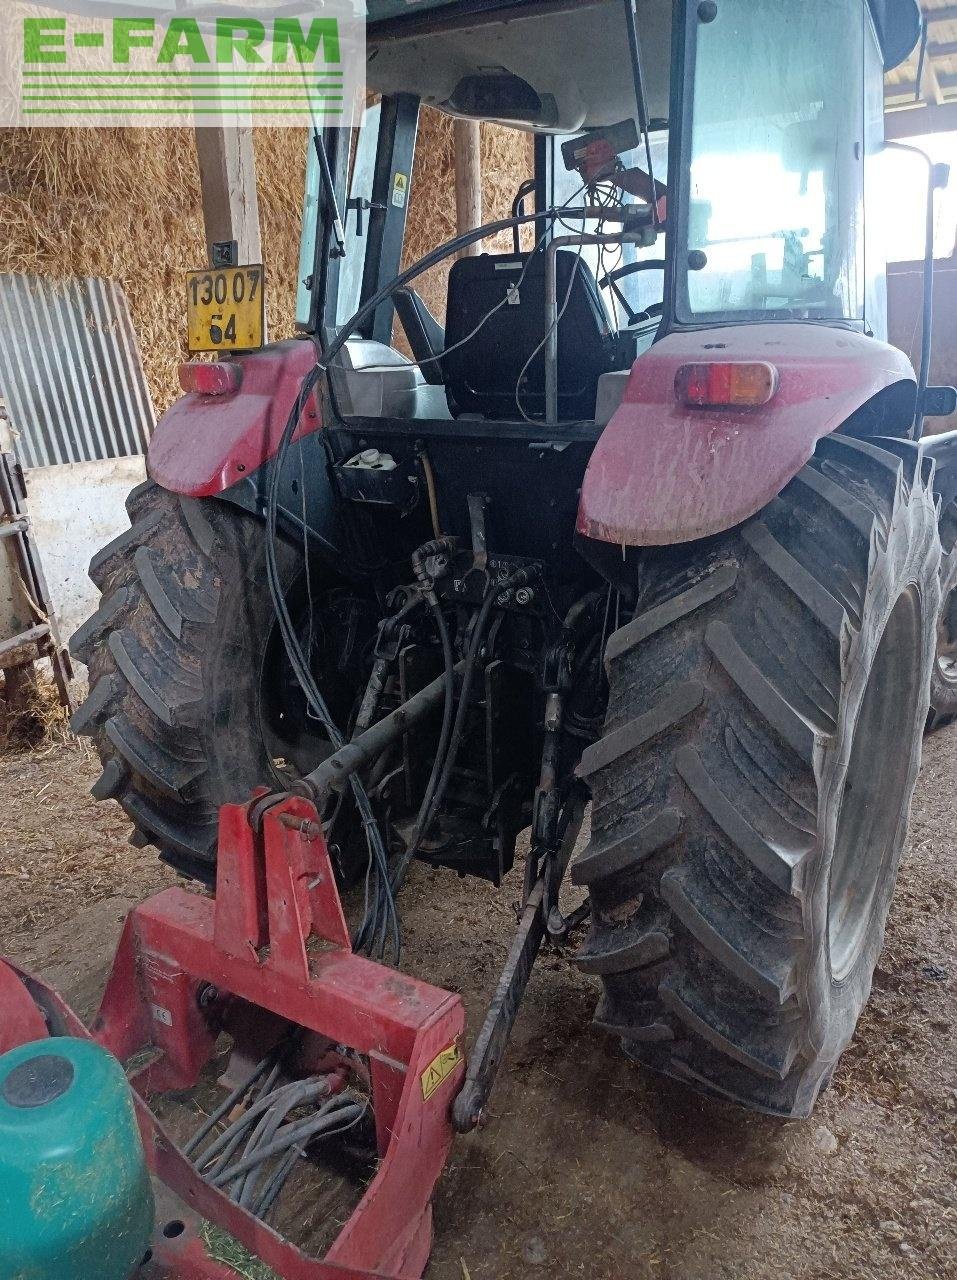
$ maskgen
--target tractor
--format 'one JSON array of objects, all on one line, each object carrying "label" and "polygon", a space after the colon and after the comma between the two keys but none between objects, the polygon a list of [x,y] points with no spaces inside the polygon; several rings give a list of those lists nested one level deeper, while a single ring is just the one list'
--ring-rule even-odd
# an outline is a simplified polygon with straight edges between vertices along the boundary
[{"label": "tractor", "polygon": [[[921,27],[914,0],[603,0],[370,2],[366,107],[361,130],[315,127],[310,138],[296,338],[183,366],[184,397],[157,424],[145,482],[127,500],[131,526],[91,562],[102,604],[71,642],[91,681],[74,727],[94,740],[104,766],[92,793],[122,806],[136,835],[185,877],[213,886],[225,815],[246,804],[259,822],[280,797],[288,824],[323,838],[348,912],[352,952],[399,967],[405,874],[413,861],[521,889],[523,911],[505,970],[450,1113],[459,1132],[479,1122],[537,951],[554,944],[596,982],[596,1021],[635,1061],[711,1095],[782,1117],[807,1117],[849,1042],[870,992],[903,848],[924,733],[957,714],[957,437],[925,435],[926,419],[953,411],[954,392],[928,386],[930,323],[920,373],[886,340],[885,261],[873,209],[875,170],[884,149],[882,75],[912,51]],[[511,216],[462,233],[407,266],[406,228],[414,190],[416,129],[422,106],[532,135]],[[444,317],[436,318],[415,286],[448,273]],[[231,919],[262,882],[235,875],[226,875]],[[279,930],[287,896],[267,907]],[[931,168],[928,201],[945,176]]]},{"label": "tractor", "polygon": [[[348,781],[325,793],[323,819],[341,880],[370,884],[356,942],[378,956],[399,951],[402,879],[411,858],[501,884],[512,868],[518,835],[531,826],[525,901],[544,872],[543,925],[557,942],[589,924],[572,962],[602,982],[595,1018],[638,1061],[754,1109],[806,1117],[850,1038],[869,992],[900,860],[925,725],[957,710],[954,538],[957,518],[946,459],[917,437],[935,395],[885,337],[884,260],[866,213],[871,169],[883,147],[882,74],[913,48],[918,14],[910,2],[603,3],[370,5],[366,120],[354,147],[347,131],[316,129],[310,150],[297,339],[184,370],[188,393],[157,425],[144,484],[129,496],[130,529],[96,556],[90,571],[103,603],[71,645],[91,676],[76,728],[94,739],[104,765],[93,795],[120,803],[137,835],[185,876],[213,882],[218,810],[261,787],[288,792],[425,688],[435,691],[399,736],[383,734]],[[535,172],[519,175],[514,217],[439,247],[413,269],[401,269],[420,104],[532,133]],[[443,328],[413,287],[420,273],[503,231],[516,243],[453,261]],[[566,918],[557,905],[566,871],[583,902]],[[591,804],[591,841],[568,863],[585,804]]]}]

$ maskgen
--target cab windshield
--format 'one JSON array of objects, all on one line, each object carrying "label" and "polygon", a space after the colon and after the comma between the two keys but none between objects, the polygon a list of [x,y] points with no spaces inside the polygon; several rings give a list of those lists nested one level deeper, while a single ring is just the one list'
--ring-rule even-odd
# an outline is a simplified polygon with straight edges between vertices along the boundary
[{"label": "cab windshield", "polygon": [[675,303],[678,322],[703,323],[722,319],[763,318],[864,320],[865,283],[863,197],[865,156],[881,142],[865,129],[865,67],[879,54],[865,0],[806,0],[798,5],[772,0],[720,0],[716,6],[697,6],[691,37],[694,61],[687,196],[680,209],[679,263],[687,263],[689,253],[704,252],[704,269],[679,272]]}]

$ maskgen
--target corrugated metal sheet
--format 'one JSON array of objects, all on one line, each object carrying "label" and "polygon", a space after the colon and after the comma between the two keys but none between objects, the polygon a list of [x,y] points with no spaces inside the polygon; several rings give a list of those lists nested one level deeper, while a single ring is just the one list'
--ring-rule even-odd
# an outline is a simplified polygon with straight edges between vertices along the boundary
[{"label": "corrugated metal sheet", "polygon": [[125,295],[116,281],[92,278],[55,282],[28,275],[0,274],[0,398],[6,405],[17,436],[17,451],[23,466],[30,467],[131,456],[144,453],[156,420]]}]

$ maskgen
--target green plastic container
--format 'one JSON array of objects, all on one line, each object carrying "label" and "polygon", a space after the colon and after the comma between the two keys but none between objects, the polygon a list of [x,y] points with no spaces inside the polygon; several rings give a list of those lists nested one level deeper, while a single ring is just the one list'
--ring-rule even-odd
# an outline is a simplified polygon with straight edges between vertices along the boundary
[{"label": "green plastic container", "polygon": [[0,1057],[0,1280],[127,1280],[143,1260],[153,1232],[154,1212],[153,1196],[128,1082],[118,1061],[93,1042],[57,1037],[24,1045]]}]

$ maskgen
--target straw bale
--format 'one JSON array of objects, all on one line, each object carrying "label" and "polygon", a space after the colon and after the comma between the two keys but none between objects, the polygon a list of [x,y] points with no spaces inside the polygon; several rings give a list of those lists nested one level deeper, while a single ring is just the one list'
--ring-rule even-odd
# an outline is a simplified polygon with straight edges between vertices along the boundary
[{"label": "straw bale", "polygon": [[[185,357],[185,271],[204,265],[206,255],[195,147],[192,130],[147,128],[77,129],[0,129],[0,272],[26,272],[54,279],[91,275],[117,278],[125,288],[154,400],[160,412],[179,395],[176,365]],[[276,338],[292,333],[306,145],[305,130],[257,129],[256,148],[260,163],[259,192],[269,290],[270,332]]]},{"label": "straw bale", "polygon": [[[413,190],[404,254],[403,267],[407,266],[457,234],[455,207],[453,118],[424,106],[421,112],[413,179]],[[520,184],[533,175],[534,145],[531,135],[493,125],[483,125],[481,131],[483,190],[483,221],[488,222],[510,216],[512,202]],[[450,260],[424,274],[414,286],[435,316],[441,319],[445,316],[448,274],[452,264]],[[508,252],[512,246],[512,236],[508,234],[483,243],[486,252]]]},{"label": "straw bale", "polygon": [[[0,129],[0,272],[26,272],[54,279],[91,275],[116,277],[126,290],[147,376],[159,412],[178,396],[177,365],[185,356],[185,271],[204,265],[205,249],[194,139],[190,129]],[[307,135],[299,129],[256,129],[255,134],[263,240],[268,280],[270,336],[277,339],[293,333]],[[406,257],[409,262],[456,233],[451,119],[424,108],[420,128]],[[482,137],[486,219],[507,216],[516,187],[532,172],[532,139],[512,131],[485,126]],[[444,315],[447,266],[423,281],[422,294],[439,317]],[[488,248],[508,248],[506,239]]]}]

